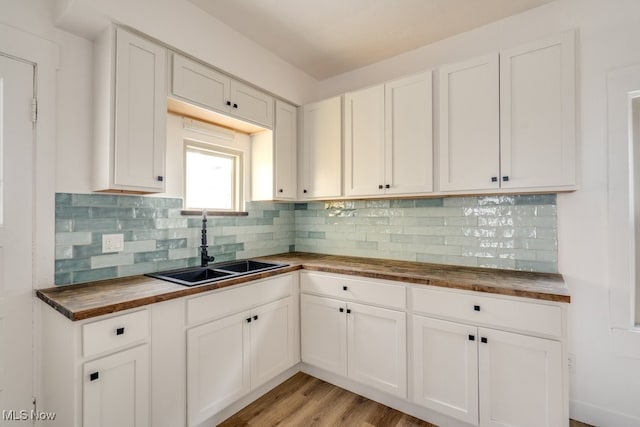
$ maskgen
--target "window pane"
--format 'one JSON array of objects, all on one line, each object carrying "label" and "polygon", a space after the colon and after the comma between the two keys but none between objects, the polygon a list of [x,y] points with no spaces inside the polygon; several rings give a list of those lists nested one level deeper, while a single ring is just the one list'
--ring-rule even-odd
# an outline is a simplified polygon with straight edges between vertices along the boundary
[{"label": "window pane", "polygon": [[188,208],[205,208],[227,210],[234,209],[235,197],[234,191],[235,175],[235,161],[234,157],[218,153],[193,149],[188,147],[186,151],[185,175],[186,185],[186,204]]}]

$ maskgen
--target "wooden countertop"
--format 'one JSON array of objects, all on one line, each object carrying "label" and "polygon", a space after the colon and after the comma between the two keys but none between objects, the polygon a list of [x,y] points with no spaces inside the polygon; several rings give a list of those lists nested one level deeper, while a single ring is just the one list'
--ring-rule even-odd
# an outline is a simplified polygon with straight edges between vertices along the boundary
[{"label": "wooden countertop", "polygon": [[211,284],[188,287],[145,276],[137,276],[36,290],[36,296],[71,320],[75,321],[226,287],[301,269],[399,281],[409,283],[459,289],[569,303],[570,295],[561,275],[557,274],[526,272],[411,262],[294,252],[258,258],[262,260],[285,263],[289,266],[273,270],[219,281]]}]

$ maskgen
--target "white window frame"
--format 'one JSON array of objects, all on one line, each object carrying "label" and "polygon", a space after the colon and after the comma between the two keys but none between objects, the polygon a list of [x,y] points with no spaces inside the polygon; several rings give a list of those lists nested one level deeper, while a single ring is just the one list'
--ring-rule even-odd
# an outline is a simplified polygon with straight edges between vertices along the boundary
[{"label": "white window frame", "polygon": [[640,180],[640,122],[640,111],[636,111],[634,119],[634,107],[640,110],[640,65],[609,71],[607,82],[608,96],[608,172],[609,176],[608,201],[608,258],[607,262],[610,291],[610,329],[614,352],[625,357],[640,359],[640,313],[636,312],[640,309],[640,265],[636,255],[640,248],[640,219],[637,214],[640,207],[640,189],[636,188]]},{"label": "white window frame", "polygon": [[181,152],[173,151],[177,155],[181,155],[180,172],[182,183],[180,190],[183,198],[183,208],[189,211],[190,207],[186,206],[186,146],[189,145],[206,150],[236,157],[236,176],[235,207],[229,210],[213,209],[220,212],[244,212],[250,188],[249,166],[251,141],[249,136],[228,129],[187,117],[182,117]]}]

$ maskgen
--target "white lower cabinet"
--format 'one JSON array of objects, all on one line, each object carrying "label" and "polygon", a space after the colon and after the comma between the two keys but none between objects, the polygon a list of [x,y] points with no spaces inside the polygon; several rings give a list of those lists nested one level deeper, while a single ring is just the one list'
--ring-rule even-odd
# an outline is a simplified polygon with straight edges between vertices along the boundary
[{"label": "white lower cabinet", "polygon": [[136,427],[149,426],[149,356],[148,345],[144,345],[128,350],[122,351],[84,364],[83,377],[83,425],[101,427]]},{"label": "white lower cabinet", "polygon": [[[563,347],[561,335],[551,339],[529,335],[532,331],[525,329],[520,333],[414,314],[412,318],[413,340],[413,402],[473,425],[488,426],[547,427],[568,425],[567,397],[565,391],[566,371],[563,364]],[[460,297],[461,310],[468,305],[469,316],[459,315],[467,322],[476,314],[478,319],[497,319],[508,324],[511,314],[505,310],[511,301],[498,299],[492,306],[489,298],[481,296],[475,301],[467,300],[475,295],[451,293]],[[426,298],[437,304],[442,291],[414,290],[414,308],[426,306]],[[557,305],[513,301],[514,304],[530,304],[529,310],[543,312]],[[527,319],[533,328],[537,317]],[[527,310],[523,310],[521,317],[527,315]],[[562,330],[562,322],[558,326],[558,330]]]},{"label": "white lower cabinet", "polygon": [[236,314],[192,328],[187,331],[187,389],[188,423],[191,427],[198,425],[229,405],[294,365],[294,302],[291,296],[284,299],[260,306],[254,309]]},{"label": "white lower cabinet", "polygon": [[405,288],[401,285],[393,285],[379,281],[360,280],[350,277],[302,272],[301,285],[303,290],[322,293],[331,296],[338,292],[344,293],[341,300],[318,295],[301,294],[301,357],[304,362],[336,374],[346,376],[354,380],[401,398],[406,398],[406,312],[354,302],[354,295],[362,295],[364,299],[373,298],[377,295],[390,294],[389,301],[394,301],[393,294],[405,295]]}]

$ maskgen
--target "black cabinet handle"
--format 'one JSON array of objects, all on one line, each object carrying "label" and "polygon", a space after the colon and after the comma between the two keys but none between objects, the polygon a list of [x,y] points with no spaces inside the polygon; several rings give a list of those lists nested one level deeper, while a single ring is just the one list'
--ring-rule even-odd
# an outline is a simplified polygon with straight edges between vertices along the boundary
[{"label": "black cabinet handle", "polygon": [[390,184],[386,184],[385,187],[387,189],[391,188],[391,185]]},{"label": "black cabinet handle", "polygon": [[502,181],[506,182],[509,181],[509,176],[503,176],[502,179]]},{"label": "black cabinet handle", "polygon": [[481,342],[484,343],[488,343],[488,339],[485,337],[481,337]]},{"label": "black cabinet handle", "polygon": [[342,312],[340,313],[344,312],[344,308],[340,307],[339,310],[339,312]]},{"label": "black cabinet handle", "polygon": [[468,334],[468,340],[471,341],[475,341],[475,336],[470,334],[469,336]]},{"label": "black cabinet handle", "polygon": [[347,291],[348,289],[349,288],[345,285],[343,285],[343,291]]},{"label": "black cabinet handle", "polygon": [[233,108],[237,109],[238,108],[238,104],[236,103],[234,103],[233,106]]},{"label": "black cabinet handle", "polygon": [[247,318],[246,321],[247,323],[251,323],[252,319],[251,317]]},{"label": "black cabinet handle", "polygon": [[231,106],[231,102],[230,101],[226,101],[226,105],[229,106]]},{"label": "black cabinet handle", "polygon": [[164,180],[163,176],[157,176],[157,181],[162,182],[163,182],[163,178]]},{"label": "black cabinet handle", "polygon": [[278,191],[279,193],[283,193],[283,189],[279,189]]},{"label": "black cabinet handle", "polygon": [[116,335],[124,335],[125,329],[124,327],[120,327],[116,329]]},{"label": "black cabinet handle", "polygon": [[479,312],[481,310],[479,305],[474,305],[474,311],[478,311]]},{"label": "black cabinet handle", "polygon": [[381,183],[378,187],[379,189],[383,189],[383,185]]},{"label": "black cabinet handle", "polygon": [[258,320],[258,315],[254,315],[253,318],[253,320]]},{"label": "black cabinet handle", "polygon": [[495,176],[493,177],[491,177],[491,182],[497,182],[498,180],[499,179]]},{"label": "black cabinet handle", "polygon": [[305,193],[306,195],[307,191],[306,188],[305,190],[304,188],[303,193]]},{"label": "black cabinet handle", "polygon": [[347,309],[347,314],[350,314],[351,313],[351,309]]},{"label": "black cabinet handle", "polygon": [[89,375],[89,377],[90,381],[94,381],[98,379],[99,379],[99,372],[94,372]]}]

